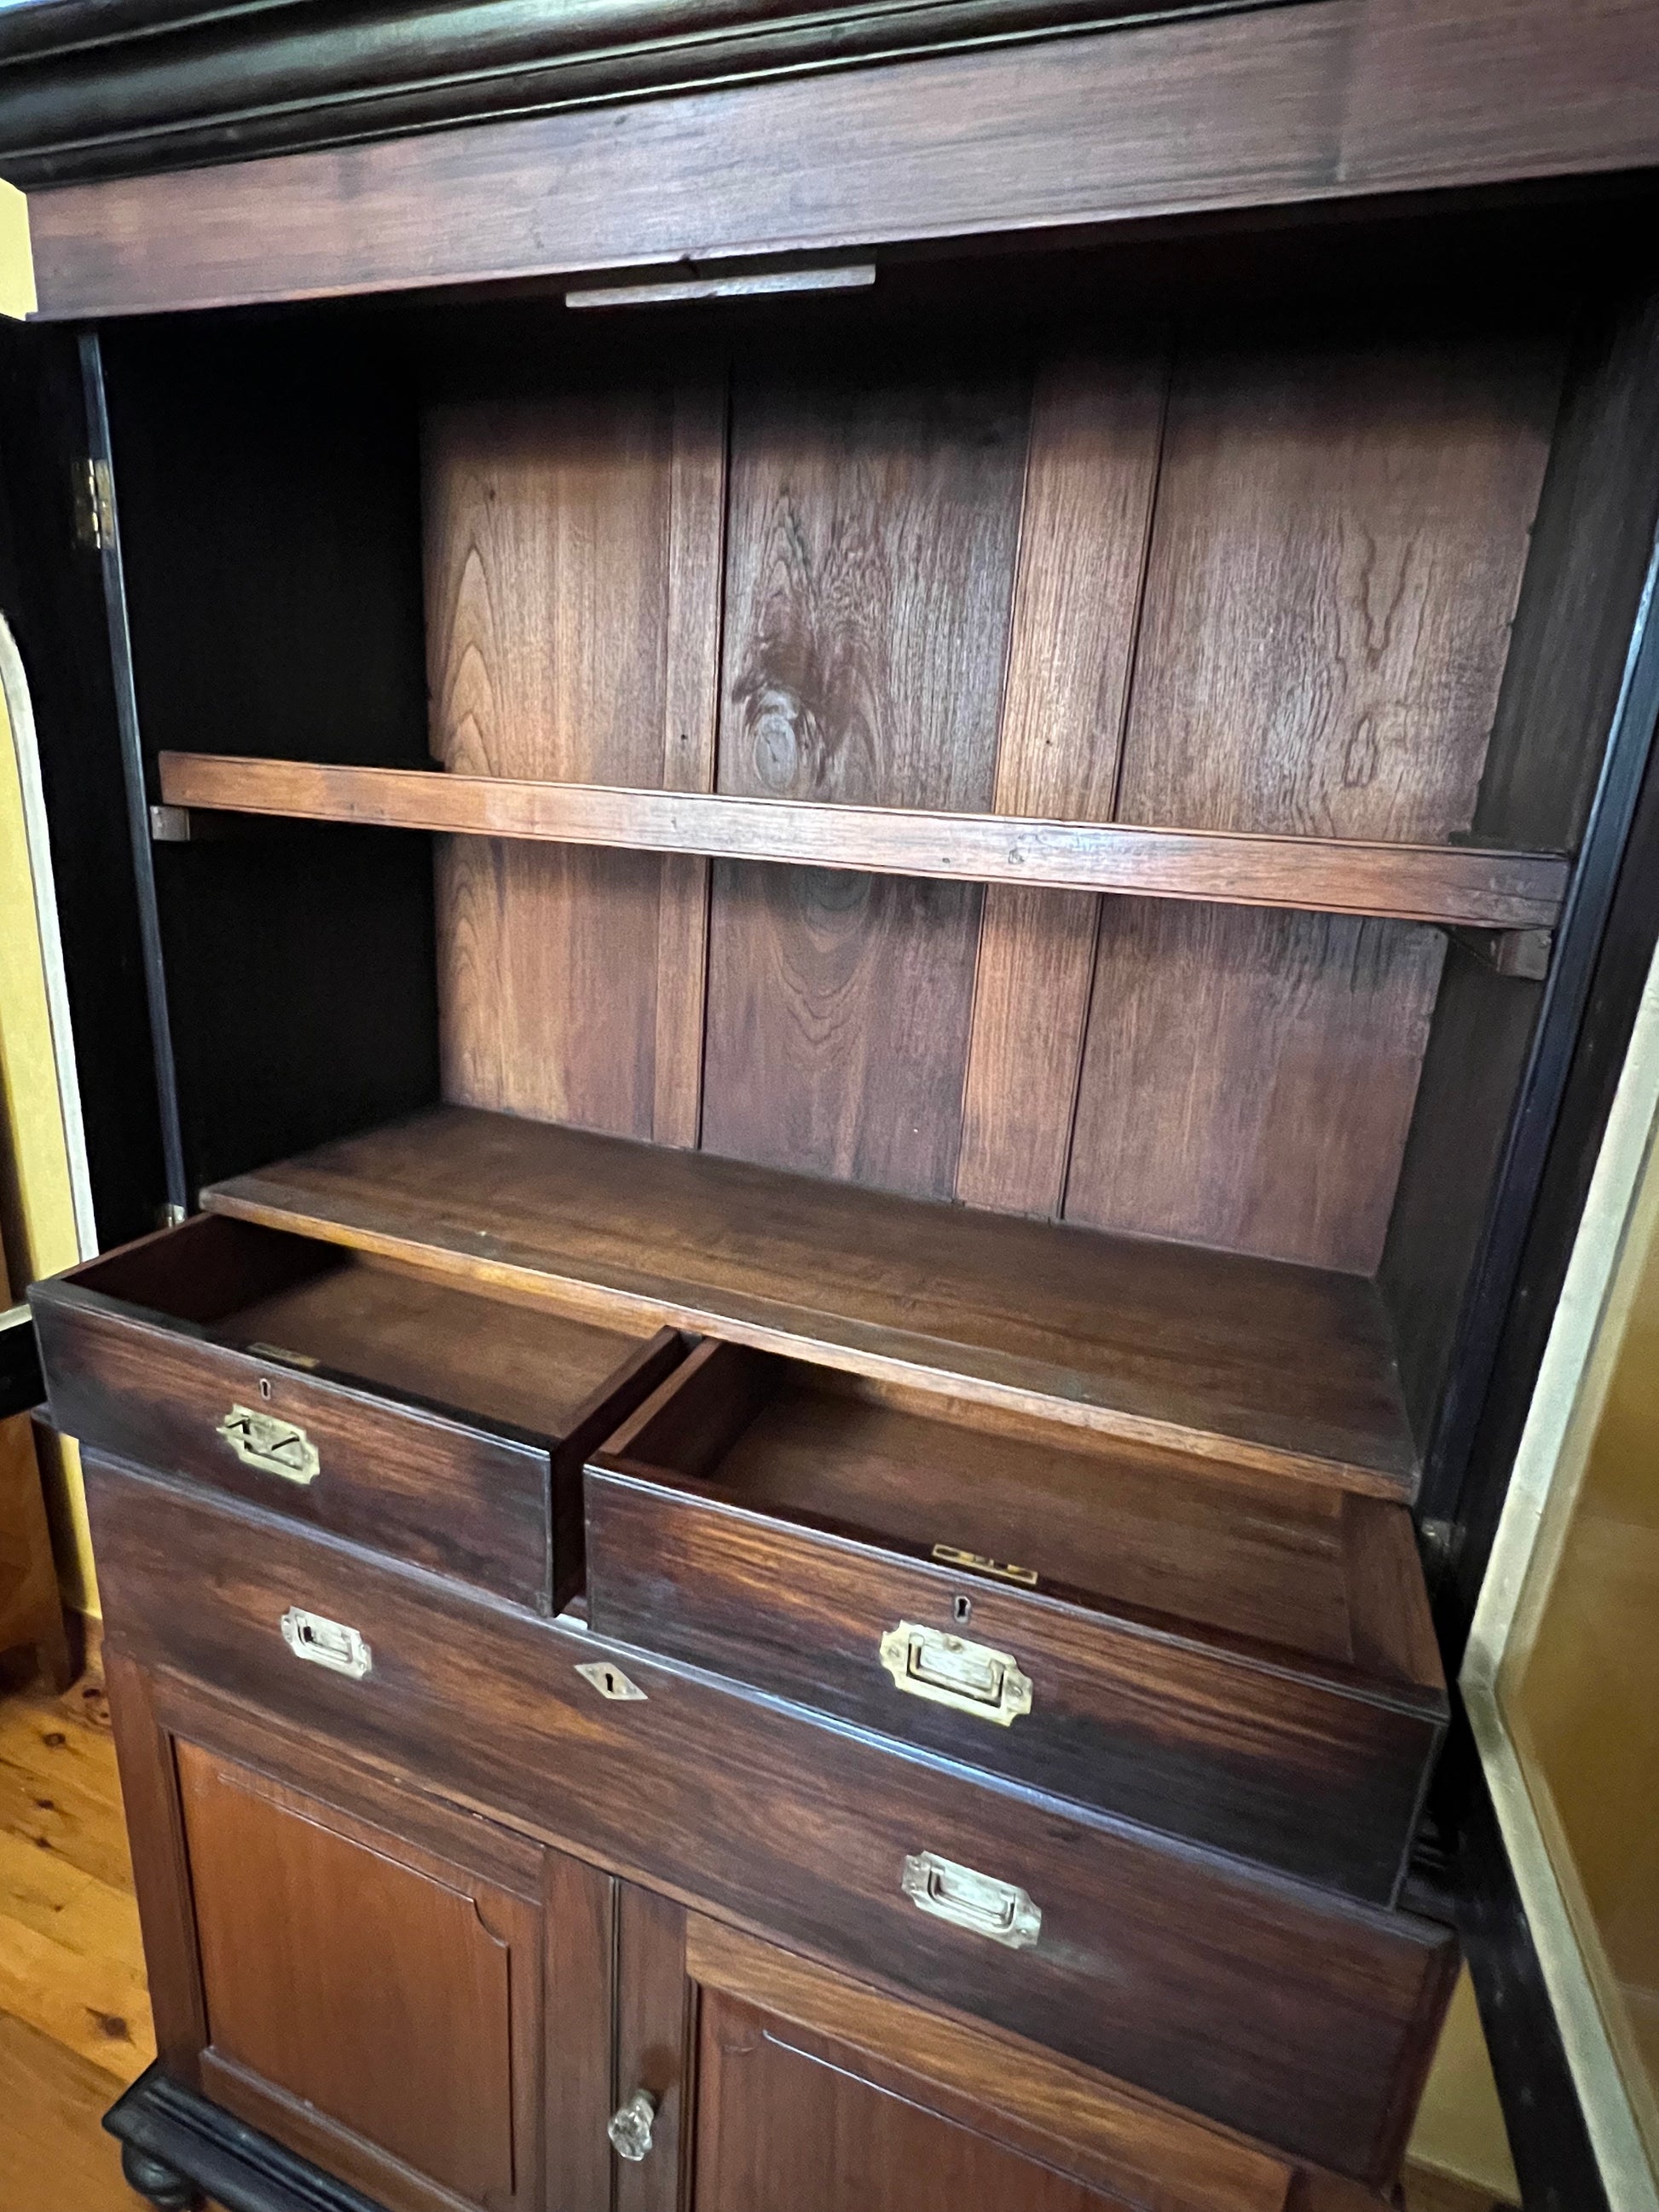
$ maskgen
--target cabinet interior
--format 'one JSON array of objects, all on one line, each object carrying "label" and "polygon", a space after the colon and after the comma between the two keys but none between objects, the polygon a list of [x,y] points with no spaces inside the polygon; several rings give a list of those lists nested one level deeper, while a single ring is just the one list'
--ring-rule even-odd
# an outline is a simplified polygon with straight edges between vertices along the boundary
[{"label": "cabinet interior", "polygon": [[398,1398],[413,1400],[538,1437],[562,1437],[649,1336],[650,1330],[605,1327],[500,1296],[483,1297],[419,1270],[356,1250],[210,1215],[87,1267],[77,1279],[99,1297],[115,1299],[171,1330],[180,1322],[210,1341],[301,1372],[320,1370]]},{"label": "cabinet interior", "polygon": [[[1389,1480],[1407,1492],[1431,1426],[1545,979],[1545,927],[1477,928],[1421,921],[1389,852],[1571,856],[1584,831],[1617,669],[1563,676],[1563,620],[1586,562],[1616,598],[1634,556],[1595,489],[1640,462],[1627,398],[1653,335],[1593,202],[1437,216],[1133,228],[1105,245],[886,262],[868,291],[695,308],[576,313],[548,291],[169,319],[111,331],[105,346],[139,708],[146,750],[680,793],[1278,839],[1292,869],[1316,846],[1380,846],[1334,910],[1249,890],[1156,897],[959,879],[915,824],[913,873],[235,813],[192,812],[188,841],[155,848],[191,1189],[441,1102],[1006,1218],[1056,1224],[1195,1255],[1179,1304],[1201,1359],[1229,1255],[1296,1273],[1286,1304],[1362,1297],[1376,1313],[1372,1379],[1410,1422]],[[800,1283],[797,1304],[861,1315],[860,1292]],[[1339,1364],[1354,1332],[1277,1354]],[[430,1159],[434,1222],[453,1160]]]},{"label": "cabinet interior", "polygon": [[1016,1593],[1035,1588],[1166,1632],[1210,1632],[1342,1667],[1363,1663],[1399,1682],[1438,1682],[1433,1647],[1412,1649],[1407,1614],[1383,1621],[1382,1650],[1355,1632],[1348,1520],[1380,1509],[1323,1487],[1233,1470],[1221,1488],[1213,1462],[1104,1439],[1012,1438],[939,1416],[923,1398],[733,1346],[708,1343],[605,1447],[605,1464],[690,1496],[945,1565],[962,1565]]}]

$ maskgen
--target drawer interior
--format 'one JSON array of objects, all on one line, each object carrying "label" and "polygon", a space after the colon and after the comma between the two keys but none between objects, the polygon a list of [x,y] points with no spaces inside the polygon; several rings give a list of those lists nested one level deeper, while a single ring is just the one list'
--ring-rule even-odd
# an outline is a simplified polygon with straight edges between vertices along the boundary
[{"label": "drawer interior", "polygon": [[1406,1511],[1374,1499],[1104,1437],[995,1433],[970,1409],[941,1400],[937,1412],[915,1394],[727,1344],[706,1342],[609,1443],[603,1463],[722,1504],[843,1535],[905,1556],[960,1565],[945,1552],[995,1564],[978,1570],[1011,1589],[1030,1588],[1156,1627],[1281,1650],[1306,1660],[1437,1689],[1443,1680]]},{"label": "drawer interior", "polygon": [[580,1413],[653,1332],[593,1326],[552,1310],[468,1291],[404,1266],[331,1243],[217,1216],[204,1216],[99,1261],[76,1275],[79,1285],[221,1345],[306,1369],[320,1368],[378,1389],[552,1437],[566,1435]]}]

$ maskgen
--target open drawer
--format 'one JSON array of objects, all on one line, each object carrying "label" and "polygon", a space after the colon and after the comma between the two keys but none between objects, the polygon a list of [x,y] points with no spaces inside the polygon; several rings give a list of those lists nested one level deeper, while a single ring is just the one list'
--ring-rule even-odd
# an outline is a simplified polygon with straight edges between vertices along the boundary
[{"label": "open drawer", "polygon": [[201,1216],[80,1267],[31,1291],[54,1423],[86,1444],[158,1469],[192,1476],[350,1539],[545,1611],[556,1609],[581,1586],[581,1459],[670,1370],[684,1349],[675,1332],[594,1327],[550,1310],[469,1292],[333,1244],[216,1216]]},{"label": "open drawer", "polygon": [[971,1765],[1370,1899],[1393,1901],[1448,1708],[1407,1513],[1374,1499],[1102,1439],[1083,1447],[990,1431],[863,1382],[712,1340],[702,1345],[589,1462],[585,1476],[588,1602],[594,1632],[690,1662]]}]

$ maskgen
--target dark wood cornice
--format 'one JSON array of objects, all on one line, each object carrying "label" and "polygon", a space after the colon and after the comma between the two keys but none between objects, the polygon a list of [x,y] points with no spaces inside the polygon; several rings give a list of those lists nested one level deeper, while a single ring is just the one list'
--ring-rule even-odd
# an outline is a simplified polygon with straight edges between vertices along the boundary
[{"label": "dark wood cornice", "polygon": [[990,44],[1149,18],[1231,12],[1266,0],[232,0],[218,6],[167,4],[167,0],[28,0],[0,15],[0,173],[26,188],[173,169],[396,136],[453,125]]}]

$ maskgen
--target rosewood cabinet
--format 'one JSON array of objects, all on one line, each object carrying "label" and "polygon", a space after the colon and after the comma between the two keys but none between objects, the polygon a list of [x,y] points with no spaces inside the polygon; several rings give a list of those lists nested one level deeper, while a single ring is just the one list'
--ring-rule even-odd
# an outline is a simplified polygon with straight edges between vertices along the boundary
[{"label": "rosewood cabinet", "polygon": [[99,684],[41,726],[66,854],[131,831],[132,866],[83,1062],[108,1119],[142,976],[155,1091],[100,1186],[108,1250],[33,1294],[53,1419],[83,1443],[162,2058],[111,2119],[158,2203],[203,2185],[234,2211],[874,2212],[951,2205],[1275,2212],[1388,2201],[1456,1964],[1470,1767],[1449,1684],[1539,1311],[1640,952],[1651,940],[1659,360],[1655,48],[1639,8],[1291,0],[1254,9],[984,9],[659,11],[651,40],[575,59],[538,31],[484,121],[410,20],[364,89],[329,34],[260,114],[215,109],[255,11],[182,50],[168,28],[82,143],[40,139],[90,68],[26,25],[38,280],[29,422],[58,424],[62,468],[0,471],[44,547],[27,647],[67,637]]},{"label": "rosewood cabinet", "polygon": [[[394,1774],[359,1725],[331,1745],[305,1707],[259,1706],[125,1654],[109,1668],[164,2068],[170,2077],[386,2206],[611,2206],[624,2212],[793,2203],[851,2209],[922,2185],[995,2203],[1151,2204],[1206,2212],[1382,2203],[1373,2191],[1062,2056],[1047,2039],[1013,2035],[896,1986],[896,1957],[852,1974],[534,1838],[523,1820],[490,1820]],[[101,1525],[114,1555],[126,1547],[105,1508],[124,1479],[114,1467],[94,1470]],[[552,1784],[532,1794],[586,1844],[592,1831]],[[1360,2035],[1331,1978],[1324,2000],[1327,2033]],[[820,1946],[836,1943],[804,1913],[777,1917]],[[129,1614],[133,1648],[171,1641]],[[140,2086],[135,2126],[141,2145],[156,2120]],[[233,1666],[204,1664],[190,1653],[197,1676],[236,1680]],[[1388,1972],[1376,1947],[1362,1972]],[[1340,1920],[1318,1940],[1341,1942]]]}]

